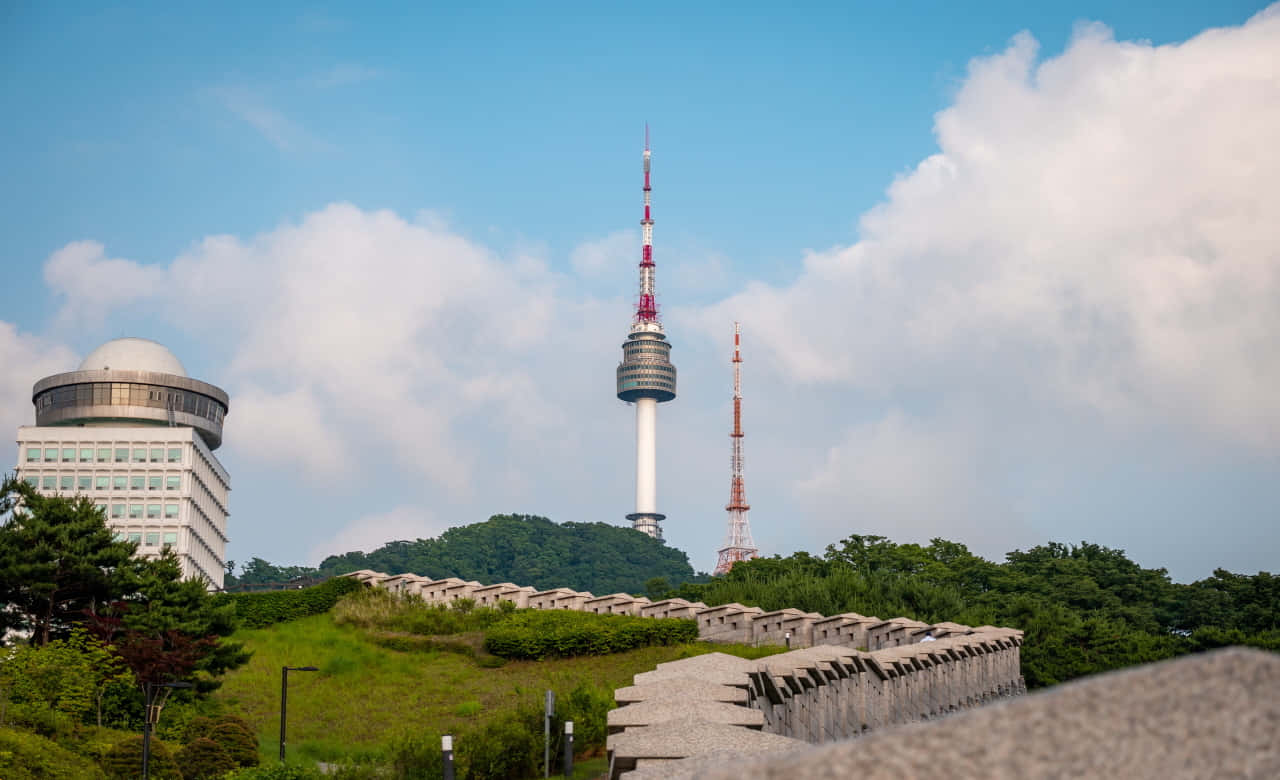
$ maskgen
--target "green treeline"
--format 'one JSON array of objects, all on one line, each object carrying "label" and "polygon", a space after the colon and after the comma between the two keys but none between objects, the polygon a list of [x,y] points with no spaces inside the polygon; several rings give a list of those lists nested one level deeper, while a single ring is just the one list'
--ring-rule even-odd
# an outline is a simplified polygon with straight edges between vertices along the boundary
[{"label": "green treeline", "polygon": [[305,567],[278,567],[256,558],[245,565],[240,576],[227,584],[250,585],[309,576],[331,576],[367,569],[391,574],[410,573],[433,578],[457,577],[489,584],[507,582],[543,589],[563,587],[605,595],[617,592],[643,593],[646,581],[657,576],[679,584],[695,578],[685,553],[631,529],[602,523],[555,523],[543,517],[527,515],[495,515],[485,522],[448,529],[439,538],[389,542],[371,553],[351,552],[326,558],[316,570]]},{"label": "green treeline", "polygon": [[734,602],[770,610],[792,607],[829,615],[852,612],[884,618],[905,616],[928,622],[951,621],[977,626],[986,624],[1015,627],[1027,632],[1021,658],[1028,686],[1039,687],[1090,674],[1229,644],[1246,644],[1280,651],[1280,578],[1264,572],[1249,577],[1219,570],[1211,577],[1191,584],[1172,583],[1165,569],[1144,569],[1117,550],[1088,543],[1078,545],[1048,544],[1009,553],[1004,564],[993,563],[970,553],[964,545],[935,538],[928,546],[896,544],[882,537],[853,535],[818,558],[807,553],[742,562],[708,584],[684,584],[666,594],[714,605]]}]

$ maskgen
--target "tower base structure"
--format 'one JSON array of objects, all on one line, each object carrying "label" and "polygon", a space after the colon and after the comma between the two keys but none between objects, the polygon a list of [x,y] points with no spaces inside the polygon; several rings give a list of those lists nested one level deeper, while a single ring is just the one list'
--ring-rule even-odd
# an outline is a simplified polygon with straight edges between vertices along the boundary
[{"label": "tower base structure", "polygon": [[661,541],[663,538],[661,528],[659,523],[667,518],[664,514],[652,512],[639,512],[626,515],[626,519],[632,522],[633,529],[641,532]]}]

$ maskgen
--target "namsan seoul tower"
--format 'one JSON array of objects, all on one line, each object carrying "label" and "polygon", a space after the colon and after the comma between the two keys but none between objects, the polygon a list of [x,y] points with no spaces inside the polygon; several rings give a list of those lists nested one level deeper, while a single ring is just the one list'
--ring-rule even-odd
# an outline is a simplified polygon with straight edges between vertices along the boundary
[{"label": "namsan seoul tower", "polygon": [[643,188],[642,255],[639,267],[639,293],[629,334],[622,346],[623,358],[616,371],[617,398],[636,406],[636,489],[635,512],[626,515],[635,529],[658,539],[663,538],[659,523],[666,517],[656,510],[656,411],[658,402],[672,401],[676,395],[676,370],[669,358],[671,346],[663,331],[656,302],[655,273],[652,244],[653,221],[651,213],[651,201],[649,132],[646,124],[643,158]]},{"label": "namsan seoul tower", "polygon": [[727,573],[736,562],[757,557],[757,549],[752,538],[748,520],[749,506],[746,501],[743,468],[743,432],[741,422],[741,377],[740,326],[734,323],[733,388],[733,428],[730,434],[732,441],[730,498],[726,508],[728,512],[728,525],[725,546],[718,551],[718,562],[714,571],[715,576]]}]

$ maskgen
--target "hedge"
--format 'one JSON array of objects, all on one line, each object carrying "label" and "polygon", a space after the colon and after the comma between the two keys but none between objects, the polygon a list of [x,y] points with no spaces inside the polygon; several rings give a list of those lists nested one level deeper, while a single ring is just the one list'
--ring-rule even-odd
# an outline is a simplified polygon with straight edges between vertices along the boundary
[{"label": "hedge", "polygon": [[225,594],[219,597],[235,604],[237,618],[244,628],[260,628],[329,611],[343,595],[359,590],[363,586],[358,581],[347,577],[334,577],[319,585],[302,589],[236,594]]},{"label": "hedge", "polygon": [[75,754],[52,741],[38,735],[13,729],[0,727],[0,776],[7,780],[37,780],[61,778],[79,778],[94,780],[105,777],[103,773],[92,761]]},{"label": "hedge", "polygon": [[494,655],[515,659],[538,659],[615,653],[646,646],[678,644],[695,641],[698,635],[696,621],[669,618],[660,619],[554,610],[536,610],[514,614],[486,631],[485,648]]}]

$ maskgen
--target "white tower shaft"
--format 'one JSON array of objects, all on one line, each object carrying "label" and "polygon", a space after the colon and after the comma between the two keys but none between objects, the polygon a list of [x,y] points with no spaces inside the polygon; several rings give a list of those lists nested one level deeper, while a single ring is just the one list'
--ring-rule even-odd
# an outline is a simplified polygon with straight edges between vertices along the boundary
[{"label": "white tower shaft", "polygon": [[635,512],[639,514],[656,514],[656,429],[657,401],[653,398],[641,398],[636,401],[636,481]]}]

